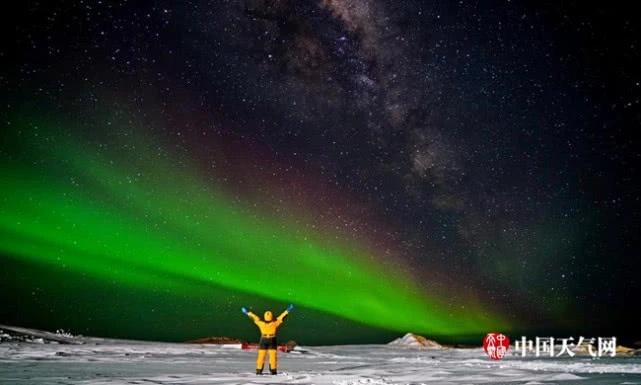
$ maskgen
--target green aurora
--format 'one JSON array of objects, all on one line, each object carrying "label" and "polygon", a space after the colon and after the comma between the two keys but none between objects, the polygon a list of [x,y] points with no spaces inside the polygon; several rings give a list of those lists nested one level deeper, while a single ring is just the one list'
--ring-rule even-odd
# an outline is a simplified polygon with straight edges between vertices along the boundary
[{"label": "green aurora", "polygon": [[[213,295],[216,303],[225,305],[226,318],[246,322],[237,308],[242,306],[293,302],[299,307],[298,317],[305,318],[305,312],[361,324],[376,329],[398,332],[410,331],[444,336],[475,335],[496,329],[509,330],[509,325],[471,299],[466,303],[452,303],[435,292],[431,293],[391,262],[370,253],[363,245],[345,242],[300,223],[305,219],[274,215],[260,209],[260,202],[250,205],[240,203],[212,178],[181,157],[172,154],[150,134],[122,135],[118,138],[89,138],[58,124],[34,124],[18,119],[12,123],[12,130],[3,134],[1,175],[3,194],[0,204],[0,253],[6,266],[21,264],[28,285],[38,285],[38,277],[32,272],[52,270],[51,277],[77,283],[76,290],[82,290],[82,282],[110,285],[134,298],[154,298],[158,306],[193,304]],[[215,335],[241,333],[235,328],[203,318],[184,327]],[[132,316],[135,312],[121,311],[113,322],[124,324],[152,319],[154,314]],[[90,293],[64,292],[66,298],[81,307],[94,300]],[[161,338],[180,340],[191,333],[166,333]],[[318,341],[301,331],[297,336],[301,340]],[[190,308],[186,316],[211,310]],[[121,132],[142,132],[129,127]]]}]

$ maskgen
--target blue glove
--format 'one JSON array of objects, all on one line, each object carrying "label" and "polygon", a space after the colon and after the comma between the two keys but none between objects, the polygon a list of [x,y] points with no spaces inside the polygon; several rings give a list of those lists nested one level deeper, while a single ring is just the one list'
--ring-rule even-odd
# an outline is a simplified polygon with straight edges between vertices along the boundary
[{"label": "blue glove", "polygon": [[247,308],[243,307],[241,307],[241,311],[245,314],[248,314],[248,312]]},{"label": "blue glove", "polygon": [[289,312],[290,312],[294,309],[294,305],[292,304],[290,304],[288,305],[286,310]]}]

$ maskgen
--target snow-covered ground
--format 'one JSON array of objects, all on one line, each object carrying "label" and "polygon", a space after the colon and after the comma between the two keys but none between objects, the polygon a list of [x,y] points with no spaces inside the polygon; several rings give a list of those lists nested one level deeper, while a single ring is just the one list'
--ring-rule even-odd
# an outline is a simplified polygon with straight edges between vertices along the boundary
[{"label": "snow-covered ground", "polygon": [[255,352],[220,346],[144,342],[85,338],[82,345],[52,344],[21,342],[5,342],[0,344],[0,383],[13,385],[30,384],[278,384],[450,384],[551,384],[556,383],[641,385],[641,357],[591,359],[586,357],[565,359],[507,357],[499,362],[491,362],[480,349],[457,349],[421,350],[413,348],[384,345],[333,346],[302,348],[308,352],[279,353],[279,375],[254,375]]}]

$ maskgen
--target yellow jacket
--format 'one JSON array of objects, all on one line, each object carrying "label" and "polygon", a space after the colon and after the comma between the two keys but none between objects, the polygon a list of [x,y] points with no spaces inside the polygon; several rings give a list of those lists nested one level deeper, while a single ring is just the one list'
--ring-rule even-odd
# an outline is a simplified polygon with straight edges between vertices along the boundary
[{"label": "yellow jacket", "polygon": [[252,312],[250,312],[247,314],[259,328],[262,336],[271,337],[275,336],[278,328],[284,322],[284,318],[290,313],[286,310],[278,316],[275,320],[265,321]]}]

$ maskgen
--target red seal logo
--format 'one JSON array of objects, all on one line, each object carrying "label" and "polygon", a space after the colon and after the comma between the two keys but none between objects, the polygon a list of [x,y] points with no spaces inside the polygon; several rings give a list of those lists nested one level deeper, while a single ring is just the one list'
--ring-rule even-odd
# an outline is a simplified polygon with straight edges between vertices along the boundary
[{"label": "red seal logo", "polygon": [[483,349],[492,360],[500,360],[504,357],[507,352],[510,342],[509,338],[505,335],[501,333],[491,332],[486,335],[483,339]]}]

